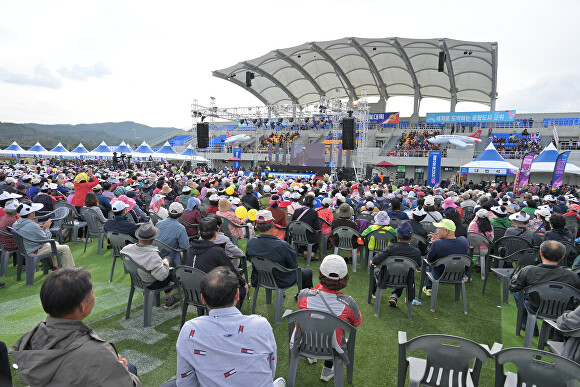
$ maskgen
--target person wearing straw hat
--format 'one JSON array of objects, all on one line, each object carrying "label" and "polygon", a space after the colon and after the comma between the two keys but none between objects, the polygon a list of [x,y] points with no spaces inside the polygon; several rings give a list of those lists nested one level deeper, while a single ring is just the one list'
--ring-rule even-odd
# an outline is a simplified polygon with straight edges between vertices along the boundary
[{"label": "person wearing straw hat", "polygon": [[[138,269],[137,273],[144,282],[149,284],[148,289],[159,289],[167,286],[172,280],[170,269],[171,263],[170,257],[166,258],[161,258],[158,247],[152,245],[154,241],[159,235],[160,230],[151,223],[144,223],[137,229],[136,236],[139,242],[123,247],[120,252],[129,256],[133,261],[145,270]],[[165,302],[164,309],[171,309],[180,303],[180,299],[172,294],[170,289],[164,291]]]},{"label": "person wearing straw hat", "polygon": [[[51,222],[50,218],[41,225],[35,222],[34,218],[37,211],[43,208],[43,205],[38,203],[26,204],[21,203],[16,209],[20,218],[11,227],[29,239],[24,239],[23,243],[27,254],[34,256],[45,254],[51,251],[51,244],[34,242],[34,240],[43,240],[53,238],[50,230]],[[69,246],[60,244],[55,242],[58,253],[60,254],[62,267],[75,267],[74,260],[71,252]],[[58,263],[57,259],[54,255],[52,258],[53,270],[58,269]]]},{"label": "person wearing straw hat", "polygon": [[513,227],[507,229],[504,236],[517,236],[521,237],[525,239],[533,245],[533,238],[534,234],[533,231],[528,229],[530,217],[527,213],[522,210],[522,211],[516,213],[509,216],[509,219],[512,223]]}]

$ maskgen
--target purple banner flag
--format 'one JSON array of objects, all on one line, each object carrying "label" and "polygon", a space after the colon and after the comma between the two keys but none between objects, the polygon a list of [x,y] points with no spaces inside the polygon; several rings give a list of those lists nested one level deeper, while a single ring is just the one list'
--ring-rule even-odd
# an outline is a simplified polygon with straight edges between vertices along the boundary
[{"label": "purple banner flag", "polygon": [[528,152],[524,157],[520,169],[519,178],[519,182],[516,187],[524,187],[529,183],[530,171],[533,160],[537,152]]},{"label": "purple banner flag", "polygon": [[558,188],[563,185],[563,179],[567,162],[568,157],[570,153],[569,151],[560,153],[556,161],[552,181],[552,189]]}]

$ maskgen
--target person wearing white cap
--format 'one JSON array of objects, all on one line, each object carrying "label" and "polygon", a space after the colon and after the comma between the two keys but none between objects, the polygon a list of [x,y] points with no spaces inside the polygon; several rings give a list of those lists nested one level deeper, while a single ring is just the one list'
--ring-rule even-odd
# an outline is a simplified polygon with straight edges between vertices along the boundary
[{"label": "person wearing white cap", "polygon": [[497,206],[491,207],[491,211],[496,217],[490,220],[493,227],[501,227],[508,228],[512,227],[512,223],[508,217],[508,213],[506,207],[502,205],[503,206]]},{"label": "person wearing white cap", "polygon": [[302,204],[300,202],[301,196],[299,192],[300,191],[294,191],[290,194],[290,198],[292,202],[287,208],[287,210],[288,214],[292,215],[298,209],[302,208]]},{"label": "person wearing white cap", "polygon": [[[256,229],[261,233],[255,238],[249,239],[247,243],[246,256],[258,256],[268,259],[288,269],[294,269],[298,268],[297,254],[293,247],[285,241],[281,240],[273,234],[274,218],[272,214],[269,210],[259,210],[256,216]],[[295,273],[281,273],[274,271],[274,277],[278,286],[282,288],[288,288],[292,286],[296,283],[296,277]],[[310,289],[313,285],[312,278],[312,271],[307,268],[302,268],[302,288]],[[252,274],[252,286],[255,286],[258,280],[257,274],[253,269]]]},{"label": "person wearing white cap", "polygon": [[[21,218],[14,223],[12,227],[24,236],[24,245],[27,254],[35,256],[47,253],[51,251],[51,244],[34,242],[34,240],[43,240],[52,238],[50,230],[51,222],[50,218],[40,226],[34,219],[36,212],[44,207],[40,203],[24,204],[21,203],[16,209]],[[55,242],[57,250],[61,258],[61,267],[74,267],[74,261],[69,246],[60,244]],[[58,264],[57,257],[52,256],[53,270],[58,269]]]},{"label": "person wearing white cap", "polygon": [[509,220],[511,220],[513,227],[506,230],[505,236],[518,236],[525,239],[532,244],[534,235],[533,231],[528,229],[527,227],[529,223],[530,217],[527,213],[522,210],[522,211],[516,213],[509,216]]},{"label": "person wearing white cap", "polygon": [[52,197],[52,190],[57,188],[56,184],[52,183],[44,183],[41,187],[39,193],[33,197],[32,202],[37,203],[43,204],[44,211],[48,212],[52,212],[54,209],[54,204],[56,201],[56,199]]},{"label": "person wearing white cap", "polygon": [[[347,286],[349,277],[347,265],[343,257],[333,254],[325,257],[320,266],[319,273],[319,283],[315,289],[304,289],[299,293],[297,302],[299,309],[311,309],[326,312],[330,312],[343,320],[356,327],[360,326],[362,322],[362,315],[354,299],[340,291]],[[330,381],[334,376],[333,361],[327,359],[324,363],[320,379],[324,381]],[[332,345],[342,359],[347,356],[344,351],[344,347],[339,344],[343,342],[342,335],[345,333],[340,329],[336,331],[336,342]],[[316,359],[309,359],[310,363],[315,363]]]},{"label": "person wearing white cap", "polygon": [[[184,211],[184,207],[178,202],[175,202],[170,205],[168,210],[169,216],[167,219],[157,222],[156,227],[161,231],[157,239],[175,250],[185,250],[189,245],[189,240],[186,229],[179,221]],[[161,249],[160,254],[163,257],[169,257],[175,268],[181,264],[180,254],[178,253],[174,254],[168,251]]]},{"label": "person wearing white cap", "polygon": [[212,193],[208,198],[209,202],[209,206],[206,210],[206,215],[212,213],[216,214],[219,210],[218,204],[220,199],[220,198],[216,193]]},{"label": "person wearing white cap", "polygon": [[551,213],[547,208],[538,208],[535,212],[535,218],[531,218],[529,222],[529,229],[535,232],[541,232],[543,233],[551,229],[549,221]]},{"label": "person wearing white cap", "polygon": [[[16,209],[21,204],[15,199],[9,199],[4,205],[4,211],[5,215],[0,218],[0,230],[10,234],[8,227],[12,227],[12,226],[17,220],[17,213]],[[8,251],[12,254],[13,253],[17,254],[16,250],[18,249],[17,243],[12,236],[8,236],[0,235],[0,240],[3,249]]]}]

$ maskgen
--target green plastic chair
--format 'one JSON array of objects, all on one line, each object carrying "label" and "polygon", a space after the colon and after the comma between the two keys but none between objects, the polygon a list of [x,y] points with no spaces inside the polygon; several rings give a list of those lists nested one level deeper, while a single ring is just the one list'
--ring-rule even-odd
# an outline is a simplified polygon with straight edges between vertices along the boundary
[{"label": "green plastic chair", "polygon": [[[291,244],[295,249],[299,246],[306,246],[307,250],[307,254],[306,263],[308,267],[310,265],[311,257],[313,246],[319,243],[319,241],[312,243],[308,241],[308,237],[309,233],[318,235],[318,239],[320,239],[320,233],[312,228],[309,224],[301,221],[291,221],[288,225],[288,229],[291,240]],[[321,249],[318,249],[319,260],[321,257]]]}]

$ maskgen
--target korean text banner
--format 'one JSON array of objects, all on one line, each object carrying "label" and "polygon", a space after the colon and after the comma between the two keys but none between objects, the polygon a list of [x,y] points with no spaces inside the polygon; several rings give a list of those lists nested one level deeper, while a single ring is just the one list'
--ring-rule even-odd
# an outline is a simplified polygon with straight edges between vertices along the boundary
[{"label": "korean text banner", "polygon": [[530,171],[533,160],[536,154],[536,152],[528,152],[524,157],[520,168],[519,181],[517,187],[521,187],[525,186],[529,183]]},{"label": "korean text banner", "polygon": [[442,155],[442,151],[429,151],[428,173],[427,182],[427,186],[433,187],[440,182],[441,162]]},{"label": "korean text banner", "polygon": [[552,189],[558,188],[558,187],[562,186],[565,169],[570,151],[566,152],[561,152],[556,160],[552,181]]},{"label": "korean text banner", "polygon": [[[241,159],[241,155],[242,149],[240,148],[234,148],[233,151],[233,157],[237,157],[237,158]],[[234,161],[233,164],[233,168],[238,169],[240,168],[240,162],[236,161]]]},{"label": "korean text banner", "polygon": [[472,112],[426,113],[426,123],[450,123],[473,122],[497,122],[514,121],[516,112],[515,110],[508,110],[504,111],[494,111]]},{"label": "korean text banner", "polygon": [[390,113],[374,113],[369,115],[369,125],[373,125],[394,124],[399,123],[399,113],[397,112],[392,112]]}]

